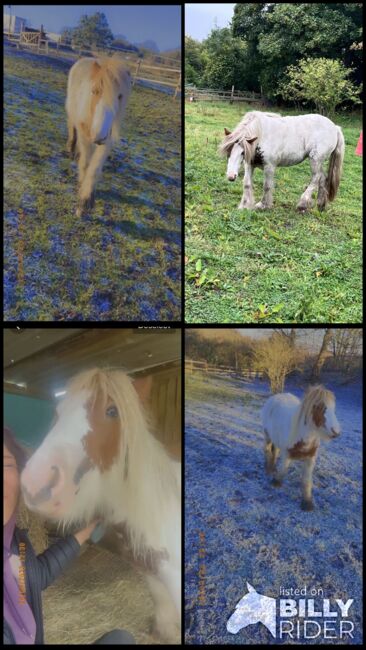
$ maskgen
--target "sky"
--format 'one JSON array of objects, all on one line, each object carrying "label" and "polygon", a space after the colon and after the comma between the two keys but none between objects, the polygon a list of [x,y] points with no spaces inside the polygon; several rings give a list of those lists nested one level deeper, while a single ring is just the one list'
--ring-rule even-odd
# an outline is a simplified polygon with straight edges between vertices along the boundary
[{"label": "sky", "polygon": [[[11,5],[11,14],[30,20],[30,27],[39,27],[42,23],[45,30],[57,33],[65,26],[75,27],[83,14],[91,14],[102,11],[106,16],[110,27],[114,34],[124,34],[130,42],[141,42],[149,39],[155,41],[161,51],[178,47],[181,43],[181,5],[123,5],[119,6],[111,5]],[[4,12],[9,14],[9,5],[4,5]]]},{"label": "sky", "polygon": [[185,6],[185,34],[199,41],[201,41],[207,37],[216,23],[219,28],[228,27],[233,15],[233,11],[236,3],[187,3]]}]

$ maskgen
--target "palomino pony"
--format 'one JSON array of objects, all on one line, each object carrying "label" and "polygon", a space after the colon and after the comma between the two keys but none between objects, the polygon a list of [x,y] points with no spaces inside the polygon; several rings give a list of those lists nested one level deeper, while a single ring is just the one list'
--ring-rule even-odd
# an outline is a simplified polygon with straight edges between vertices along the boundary
[{"label": "palomino pony", "polygon": [[292,460],[303,460],[303,489],[302,510],[312,510],[314,506],[312,499],[312,475],[321,438],[327,441],[340,435],[340,427],[335,412],[335,397],[333,393],[321,386],[309,387],[302,401],[292,394],[287,393],[277,394],[270,397],[265,404],[262,413],[262,419],[265,438],[266,473],[273,473],[277,457],[281,454],[280,462],[273,481],[274,486],[280,486]]},{"label": "palomino pony", "polygon": [[[253,111],[248,112],[232,133],[225,128],[225,138],[219,150],[228,157],[227,174],[228,180],[233,181],[237,178],[241,163],[244,162],[244,191],[238,209],[262,209],[271,208],[273,204],[274,173],[277,166],[289,166],[297,164],[309,157],[312,173],[311,182],[303,193],[297,206],[299,210],[304,211],[313,206],[312,193],[318,192],[317,204],[319,209],[324,209],[328,201],[332,201],[336,196],[340,181],[345,147],[344,139],[341,129],[326,117],[316,114],[312,114],[294,117],[284,117],[272,113]],[[252,183],[253,172],[256,167],[264,169],[264,192],[261,201],[255,204]],[[327,157],[330,157],[327,177],[322,166]]]},{"label": "palomino pony", "polygon": [[89,522],[100,516],[106,526],[111,525],[127,538],[138,567],[143,566],[155,604],[156,630],[165,640],[171,642],[176,639],[180,629],[181,589],[181,465],[169,456],[161,444],[149,431],[140,398],[146,394],[146,380],[138,379],[134,384],[124,372],[119,370],[101,370],[97,368],[80,373],[70,382],[65,398],[58,404],[54,424],[41,445],[28,462],[20,478],[25,502],[28,507],[64,525]]},{"label": "palomino pony", "polygon": [[80,216],[85,209],[92,208],[94,204],[94,189],[98,176],[111,149],[112,144],[118,140],[120,126],[131,90],[131,78],[130,73],[124,66],[120,59],[114,55],[110,58],[82,58],[73,65],[69,72],[66,105],[66,109],[68,117],[68,137],[67,150],[75,157],[77,145],[79,159],[78,163],[79,181],[79,205],[76,213]]}]

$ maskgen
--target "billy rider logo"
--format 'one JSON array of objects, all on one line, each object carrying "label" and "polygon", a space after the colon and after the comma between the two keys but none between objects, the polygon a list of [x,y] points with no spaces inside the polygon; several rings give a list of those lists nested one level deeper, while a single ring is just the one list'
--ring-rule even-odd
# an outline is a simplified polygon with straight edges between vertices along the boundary
[{"label": "billy rider logo", "polygon": [[[332,609],[329,599],[323,599],[323,589],[311,590],[311,595],[317,595],[317,604],[313,598],[287,599],[279,598],[279,619],[277,627],[276,604],[276,599],[259,594],[248,582],[247,584],[248,593],[237,602],[234,612],[227,621],[227,631],[235,635],[242,629],[252,624],[261,623],[266,626],[273,637],[292,639],[312,639],[320,637],[331,639],[335,639],[348,637],[353,638],[354,623],[349,619],[349,611],[354,599],[349,599],[345,602],[339,598],[335,600],[336,608]],[[281,587],[280,594],[291,595],[307,595],[307,588],[286,590]]]}]

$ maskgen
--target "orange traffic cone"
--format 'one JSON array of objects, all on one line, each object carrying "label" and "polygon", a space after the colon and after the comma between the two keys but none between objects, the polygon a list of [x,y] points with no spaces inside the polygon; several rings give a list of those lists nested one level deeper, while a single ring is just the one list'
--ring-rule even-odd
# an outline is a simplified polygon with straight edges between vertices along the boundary
[{"label": "orange traffic cone", "polygon": [[361,131],[357,146],[355,152],[356,155],[362,156],[362,131]]}]

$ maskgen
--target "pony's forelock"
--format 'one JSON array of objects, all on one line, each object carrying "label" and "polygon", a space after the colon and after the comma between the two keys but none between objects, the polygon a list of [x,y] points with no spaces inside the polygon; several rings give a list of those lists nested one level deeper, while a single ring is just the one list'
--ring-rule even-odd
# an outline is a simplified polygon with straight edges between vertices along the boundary
[{"label": "pony's forelock", "polygon": [[319,405],[323,404],[325,407],[330,406],[334,407],[335,403],[335,394],[321,385],[315,385],[308,388],[304,396],[298,417],[298,423],[302,422],[308,424],[311,420],[313,408]]}]

